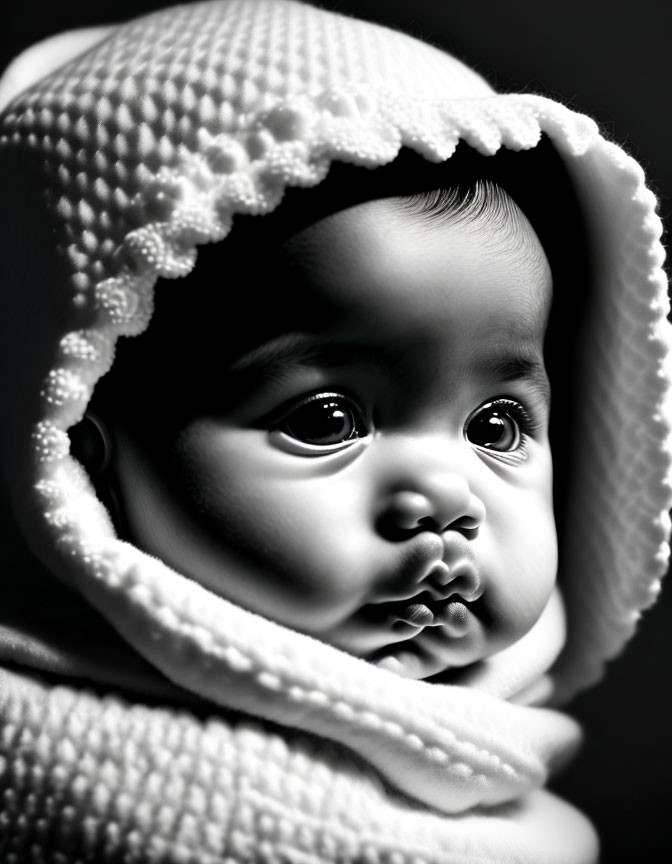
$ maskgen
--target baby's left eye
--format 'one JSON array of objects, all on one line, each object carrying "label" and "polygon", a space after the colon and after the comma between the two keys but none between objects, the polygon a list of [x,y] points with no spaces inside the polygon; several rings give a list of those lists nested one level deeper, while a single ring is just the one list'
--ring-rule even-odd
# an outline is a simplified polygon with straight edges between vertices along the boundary
[{"label": "baby's left eye", "polygon": [[301,455],[317,455],[333,452],[349,446],[370,433],[369,425],[362,410],[354,400],[344,394],[326,392],[315,394],[294,405],[290,410],[286,411],[276,423],[272,433],[276,438],[279,432],[286,444],[291,445],[284,448]]},{"label": "baby's left eye", "polygon": [[465,429],[465,436],[469,442],[480,448],[498,453],[514,453],[523,449],[526,435],[529,430],[530,422],[526,411],[523,406],[513,400],[499,399],[482,405],[469,419]]}]

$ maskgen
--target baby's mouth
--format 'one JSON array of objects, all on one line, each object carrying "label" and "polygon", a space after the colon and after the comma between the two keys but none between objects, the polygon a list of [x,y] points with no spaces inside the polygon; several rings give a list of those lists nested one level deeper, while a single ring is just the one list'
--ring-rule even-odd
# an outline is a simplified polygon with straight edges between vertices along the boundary
[{"label": "baby's mouth", "polygon": [[417,628],[445,626],[451,636],[458,637],[466,634],[469,624],[469,612],[465,601],[457,594],[441,600],[432,599],[426,591],[409,600],[405,600],[386,604],[386,610],[390,617],[397,621]]}]

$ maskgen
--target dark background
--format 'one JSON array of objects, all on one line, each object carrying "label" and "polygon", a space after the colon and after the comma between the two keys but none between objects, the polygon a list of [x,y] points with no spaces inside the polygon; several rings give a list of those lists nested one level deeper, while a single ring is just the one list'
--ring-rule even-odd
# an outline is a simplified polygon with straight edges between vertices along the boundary
[{"label": "dark background", "polygon": [[[672,103],[669,92],[672,81],[672,0],[396,0],[322,0],[318,5],[395,26],[450,50],[484,75],[498,90],[521,90],[544,93],[596,118],[604,130],[642,163],[660,200],[662,218],[672,225]],[[672,664],[672,585],[667,585],[657,606],[644,616],[641,628],[623,657],[612,663],[605,681],[577,699],[571,708],[588,732],[585,747],[577,762],[557,781],[557,789],[592,817],[603,842],[603,864],[672,862],[672,709],[670,668]],[[170,4],[170,0],[24,0],[12,0],[5,8],[0,40],[0,69],[21,49],[60,30],[114,22]]]}]

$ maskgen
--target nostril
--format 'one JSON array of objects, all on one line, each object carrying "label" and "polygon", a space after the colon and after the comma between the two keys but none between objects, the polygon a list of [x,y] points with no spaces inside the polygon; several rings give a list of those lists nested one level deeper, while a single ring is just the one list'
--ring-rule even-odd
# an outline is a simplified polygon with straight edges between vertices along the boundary
[{"label": "nostril", "polygon": [[456,521],[450,526],[456,530],[461,532],[464,536],[469,537],[477,536],[476,535],[484,520],[470,517],[465,517]]},{"label": "nostril", "polygon": [[433,507],[427,497],[417,492],[404,490],[395,493],[390,500],[387,509],[387,519],[398,528],[406,530],[416,530],[433,522]]},{"label": "nostril", "polygon": [[469,517],[464,517],[455,523],[457,527],[465,529],[474,529],[480,526],[482,520]]},{"label": "nostril", "polygon": [[379,527],[386,536],[402,537],[422,531],[429,531],[439,534],[451,528],[465,533],[476,531],[485,518],[485,509],[480,499],[471,493],[467,484],[460,478],[451,478],[449,483],[445,478],[431,487],[431,491],[425,489],[402,488],[392,492],[386,499],[379,520]]},{"label": "nostril", "polygon": [[380,534],[389,540],[397,541],[406,539],[410,536],[425,531],[437,532],[431,512],[431,508],[428,502],[421,495],[410,492],[399,492],[391,497],[377,519],[377,528]]},{"label": "nostril", "polygon": [[484,522],[486,517],[486,509],[481,499],[471,493],[468,505],[465,509],[466,512],[458,519],[454,522],[452,526],[466,535],[477,531]]}]

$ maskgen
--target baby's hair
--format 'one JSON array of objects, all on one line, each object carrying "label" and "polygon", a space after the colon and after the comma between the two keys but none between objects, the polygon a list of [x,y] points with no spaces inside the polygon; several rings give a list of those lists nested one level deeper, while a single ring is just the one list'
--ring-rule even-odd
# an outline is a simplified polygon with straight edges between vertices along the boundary
[{"label": "baby's hair", "polygon": [[479,180],[465,188],[458,185],[422,191],[400,199],[401,205],[409,214],[429,218],[430,224],[436,220],[443,224],[454,222],[464,222],[468,224],[484,220],[486,224],[498,225],[516,217],[512,199],[501,186],[489,179]]},{"label": "baby's hair", "polygon": [[459,183],[423,191],[395,199],[399,207],[411,216],[419,218],[430,227],[460,224],[474,227],[478,230],[490,227],[500,232],[517,254],[526,257],[532,254],[532,247],[525,240],[526,233],[522,226],[521,211],[509,193],[493,179],[479,179],[465,184]]}]

